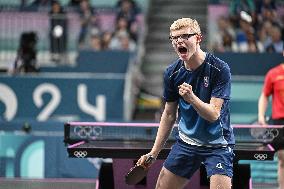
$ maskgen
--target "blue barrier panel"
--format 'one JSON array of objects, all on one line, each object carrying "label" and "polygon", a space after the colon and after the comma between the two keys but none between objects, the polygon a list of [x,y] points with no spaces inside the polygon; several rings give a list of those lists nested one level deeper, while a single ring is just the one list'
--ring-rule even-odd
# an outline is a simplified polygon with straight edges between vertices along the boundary
[{"label": "blue barrier panel", "polygon": [[54,74],[43,75],[45,74],[35,76],[31,75],[11,77],[2,75],[0,78],[0,119],[10,121],[17,119],[34,119],[38,121],[57,120],[63,118],[69,118],[75,120],[81,120],[104,121],[108,119],[123,119],[123,99],[125,78],[123,74],[75,74],[65,73],[58,74],[52,73]]},{"label": "blue barrier panel", "polygon": [[126,51],[106,51],[98,52],[90,51],[84,50],[86,51],[80,51],[79,54],[77,61],[77,68],[76,70],[80,71],[102,73],[126,73],[127,71],[128,65],[129,63],[130,53]]},{"label": "blue barrier panel", "polygon": [[63,142],[64,134],[63,128],[64,122],[37,122],[33,121],[28,123],[31,130],[28,132],[23,132],[23,122],[1,122],[0,133],[0,177],[7,177],[12,178],[16,177],[33,178],[97,178],[102,159],[95,158],[89,159],[77,159],[69,158]]},{"label": "blue barrier panel", "polygon": [[128,68],[128,66],[131,62],[131,59],[134,58],[134,54],[126,51],[113,50],[109,51],[103,51],[97,52],[89,50],[80,50],[78,56],[76,60],[76,65],[72,66],[64,65],[59,65],[55,67],[51,67],[41,66],[40,68],[40,72],[82,72],[103,73],[126,73]]},{"label": "blue barrier panel", "polygon": [[270,69],[275,66],[281,64],[279,63],[284,62],[283,57],[281,53],[215,53],[216,56],[225,61],[229,64],[231,71],[232,75],[255,75],[264,76],[267,72]]}]

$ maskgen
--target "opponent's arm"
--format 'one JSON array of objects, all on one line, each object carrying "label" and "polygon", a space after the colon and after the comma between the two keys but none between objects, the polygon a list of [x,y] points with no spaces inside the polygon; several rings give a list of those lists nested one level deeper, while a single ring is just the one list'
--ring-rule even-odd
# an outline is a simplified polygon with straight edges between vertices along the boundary
[{"label": "opponent's arm", "polygon": [[259,98],[258,103],[258,123],[264,125],[266,125],[267,124],[265,118],[265,112],[266,112],[269,100],[269,97],[265,96],[266,95],[262,92]]},{"label": "opponent's arm", "polygon": [[177,106],[177,102],[166,102],[164,110],[162,114],[160,123],[156,137],[154,144],[151,151],[148,154],[141,156],[142,157],[138,160],[137,164],[143,164],[149,155],[151,155],[156,159],[159,153],[162,149],[169,136],[171,132],[173,127],[176,120]]},{"label": "opponent's arm", "polygon": [[192,86],[186,83],[183,83],[183,84],[179,86],[179,93],[184,99],[186,101],[192,105],[193,107],[201,117],[210,122],[214,122],[215,121],[219,118],[221,110],[224,100],[220,98],[216,98],[212,97],[210,101],[210,103],[206,103],[201,100],[194,94],[192,90]]}]

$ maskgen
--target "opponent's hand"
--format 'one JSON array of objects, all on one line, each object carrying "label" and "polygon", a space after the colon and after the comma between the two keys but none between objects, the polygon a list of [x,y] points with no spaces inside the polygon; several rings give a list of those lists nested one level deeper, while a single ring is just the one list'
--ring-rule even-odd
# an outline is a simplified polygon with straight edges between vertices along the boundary
[{"label": "opponent's hand", "polygon": [[[137,161],[136,165],[142,165],[146,167],[144,168],[148,168],[152,163],[153,165],[153,163],[156,159],[156,157],[155,157],[149,153],[145,155],[142,155],[138,161]],[[146,161],[149,157],[150,156],[154,157],[153,158],[153,160],[148,163],[146,163]]]},{"label": "opponent's hand", "polygon": [[258,119],[258,124],[263,125],[267,125],[265,118],[265,116],[259,116]]},{"label": "opponent's hand", "polygon": [[178,86],[179,89],[179,91],[180,97],[181,95],[184,99],[185,100],[188,102],[191,102],[192,99],[194,94],[193,93],[192,86],[186,83],[184,83]]}]

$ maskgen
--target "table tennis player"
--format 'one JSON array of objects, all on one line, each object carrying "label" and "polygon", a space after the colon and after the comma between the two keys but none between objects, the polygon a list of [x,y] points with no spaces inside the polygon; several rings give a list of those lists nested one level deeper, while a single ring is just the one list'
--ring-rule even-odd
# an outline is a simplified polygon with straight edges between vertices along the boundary
[{"label": "table tennis player", "polygon": [[[179,58],[166,68],[164,75],[164,90],[163,97],[165,101],[165,107],[161,117],[160,123],[155,142],[150,152],[140,157],[137,164],[143,164],[149,155],[151,155],[156,158],[163,147],[176,121],[178,122],[178,130],[176,138],[177,139],[164,163],[159,175],[156,185],[156,189],[180,189],[184,187],[192,176],[199,168],[201,164],[205,165],[207,176],[210,181],[210,189],[231,189],[233,172],[233,147],[235,143],[232,127],[230,124],[230,112],[229,107],[231,88],[231,76],[228,64],[211,54],[203,51],[200,47],[202,37],[200,27],[196,20],[189,18],[182,18],[173,22],[170,28],[170,41]],[[177,120],[177,110],[179,115]]]},{"label": "table tennis player", "polygon": [[[269,124],[278,125],[284,125],[284,62],[283,62],[278,65],[270,69],[267,73],[265,77],[262,93],[261,94],[258,101],[258,123],[262,125],[267,125],[265,113],[266,113],[269,102],[269,99],[271,95],[272,97],[272,119],[271,119]],[[278,179],[279,189],[284,189],[284,149],[280,149],[277,151],[278,159]],[[284,55],[284,45],[283,47],[283,57]]]}]

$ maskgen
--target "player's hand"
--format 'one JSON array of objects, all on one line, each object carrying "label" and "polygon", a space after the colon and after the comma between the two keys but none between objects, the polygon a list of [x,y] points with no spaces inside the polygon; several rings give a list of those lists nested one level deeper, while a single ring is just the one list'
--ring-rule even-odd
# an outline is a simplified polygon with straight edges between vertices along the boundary
[{"label": "player's hand", "polygon": [[265,116],[259,116],[258,119],[258,124],[263,125],[267,125],[265,118]]},{"label": "player's hand", "polygon": [[[136,165],[143,165],[147,168],[151,166],[152,163],[153,165],[153,163],[156,159],[156,157],[149,153],[145,155],[142,155],[138,161],[137,161]],[[146,160],[150,157],[148,156],[152,156],[153,158],[154,159],[150,162],[146,164]]]},{"label": "player's hand", "polygon": [[179,90],[180,97],[181,95],[184,99],[185,100],[188,102],[191,102],[193,95],[194,95],[192,90],[192,86],[186,83],[184,83],[178,86]]}]

